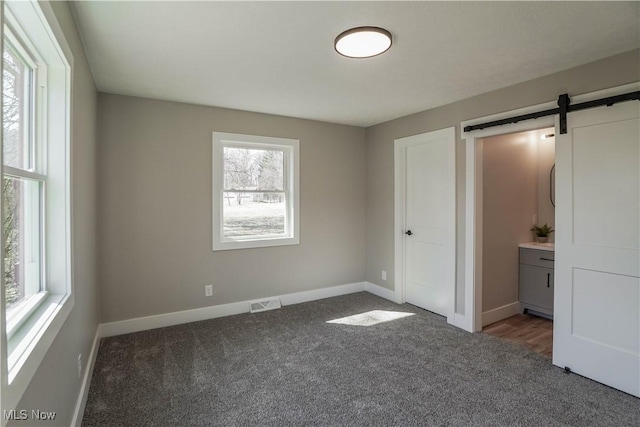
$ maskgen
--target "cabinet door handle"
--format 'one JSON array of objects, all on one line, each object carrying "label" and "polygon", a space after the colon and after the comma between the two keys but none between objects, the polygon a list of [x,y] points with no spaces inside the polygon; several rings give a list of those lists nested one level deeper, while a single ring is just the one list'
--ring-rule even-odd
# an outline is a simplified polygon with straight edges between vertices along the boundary
[{"label": "cabinet door handle", "polygon": [[545,257],[540,257],[540,260],[549,261],[554,262],[554,259],[544,258]]},{"label": "cabinet door handle", "polygon": [[550,285],[550,273],[547,273],[547,286],[549,289]]}]

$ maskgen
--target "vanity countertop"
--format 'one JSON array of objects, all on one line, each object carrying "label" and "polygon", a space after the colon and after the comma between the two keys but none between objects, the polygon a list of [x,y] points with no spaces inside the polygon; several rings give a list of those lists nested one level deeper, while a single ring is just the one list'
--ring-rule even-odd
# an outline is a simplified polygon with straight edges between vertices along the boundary
[{"label": "vanity countertop", "polygon": [[543,243],[533,242],[529,242],[527,243],[523,243],[519,244],[519,247],[524,248],[542,250],[551,251],[555,251],[555,244],[553,243]]}]

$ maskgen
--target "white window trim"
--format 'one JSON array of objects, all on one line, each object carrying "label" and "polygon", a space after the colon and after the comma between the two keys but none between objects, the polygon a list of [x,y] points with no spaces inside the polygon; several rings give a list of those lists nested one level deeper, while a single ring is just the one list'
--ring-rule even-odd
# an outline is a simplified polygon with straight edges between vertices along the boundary
[{"label": "white window trim", "polygon": [[[213,251],[256,248],[299,244],[300,225],[299,216],[299,140],[282,138],[238,134],[218,132],[213,132],[212,153],[212,189]],[[290,231],[286,237],[276,236],[263,236],[259,238],[250,238],[226,239],[222,237],[223,203],[223,147],[234,146],[246,148],[259,148],[285,150],[285,191],[288,195],[287,200],[287,222],[286,229]]]},{"label": "white window trim", "polygon": [[[56,243],[45,240],[45,245],[53,244],[58,257],[66,261],[56,266],[56,271],[51,273],[57,277],[55,287],[50,282],[45,285],[50,289],[30,316],[8,340],[4,292],[0,292],[0,381],[3,409],[15,409],[50,347],[72,310],[75,302],[73,290],[73,253],[71,176],[72,172],[71,151],[71,114],[73,55],[49,2],[9,0],[4,2],[2,23],[14,21],[12,28],[21,38],[25,38],[19,27],[29,28],[29,35],[34,34],[38,40],[48,40],[54,49],[39,53],[47,63],[53,58],[60,66],[49,72],[47,82],[38,81],[37,96],[41,96],[42,108],[46,110],[44,120],[39,121],[37,135],[56,135],[58,146],[56,150],[41,150],[41,157],[37,162],[52,158],[59,165],[54,188],[56,195],[45,200],[47,212],[55,212],[54,224],[58,225],[55,230],[49,225],[45,231],[45,237],[50,232],[56,232]],[[51,85],[55,81],[58,86],[63,85],[65,89],[50,95],[41,86]],[[6,425],[7,421],[2,416],[0,426]],[[49,252],[53,247],[47,246]],[[37,143],[42,142],[39,136]],[[64,108],[59,107],[64,102]]]}]

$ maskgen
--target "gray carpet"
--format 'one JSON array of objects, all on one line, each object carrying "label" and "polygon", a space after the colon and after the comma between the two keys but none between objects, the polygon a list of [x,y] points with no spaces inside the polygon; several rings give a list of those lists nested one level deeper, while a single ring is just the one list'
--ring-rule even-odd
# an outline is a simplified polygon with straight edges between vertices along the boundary
[{"label": "gray carpet", "polygon": [[[574,374],[568,375],[552,365],[549,359],[518,346],[484,334],[470,334],[447,325],[444,318],[408,305],[397,305],[367,293],[358,293],[255,314],[246,314],[102,339],[100,346],[83,421],[85,426],[288,425],[356,425],[547,426],[551,425],[598,426],[640,426],[640,400]],[[389,314],[373,310],[404,312],[413,315],[375,324]],[[326,322],[362,313],[370,314],[335,323]]]}]

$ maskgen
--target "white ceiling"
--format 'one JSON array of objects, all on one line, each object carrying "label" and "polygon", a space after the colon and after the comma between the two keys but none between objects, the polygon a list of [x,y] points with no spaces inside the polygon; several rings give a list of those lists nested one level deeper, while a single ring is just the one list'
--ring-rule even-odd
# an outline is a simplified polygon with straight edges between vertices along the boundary
[{"label": "white ceiling", "polygon": [[[133,1],[111,2],[85,1],[74,3],[73,7],[98,89],[105,92],[246,110],[360,126],[368,126],[435,107],[634,49],[640,47],[640,2],[235,2],[159,2]],[[348,28],[364,25],[381,26],[394,35],[393,45],[387,53],[371,59],[347,59],[334,52],[334,37]]]}]

